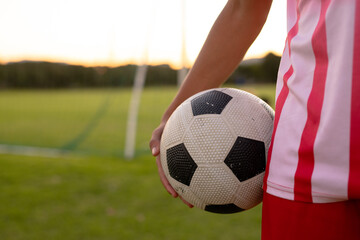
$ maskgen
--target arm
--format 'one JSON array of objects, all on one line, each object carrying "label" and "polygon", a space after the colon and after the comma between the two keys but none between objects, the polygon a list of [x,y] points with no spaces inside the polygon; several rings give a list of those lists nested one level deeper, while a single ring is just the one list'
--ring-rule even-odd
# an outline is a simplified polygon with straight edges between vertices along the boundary
[{"label": "arm", "polygon": [[168,119],[172,113],[184,100],[198,92],[208,89],[218,87],[228,78],[242,60],[246,52],[261,30],[266,20],[271,4],[272,0],[229,0],[215,22],[192,68],[185,79],[177,94],[163,116],[159,127],[154,130],[150,144],[153,156],[157,156],[157,163],[161,180],[164,186],[171,195],[177,198],[177,194],[172,188],[165,177],[161,167],[159,158],[161,134]]}]

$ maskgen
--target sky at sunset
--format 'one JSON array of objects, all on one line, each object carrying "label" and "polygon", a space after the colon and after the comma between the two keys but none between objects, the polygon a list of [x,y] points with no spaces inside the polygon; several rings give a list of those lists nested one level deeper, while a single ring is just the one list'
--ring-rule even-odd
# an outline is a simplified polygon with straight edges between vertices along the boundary
[{"label": "sky at sunset", "polygon": [[[179,67],[181,63],[182,35],[182,23],[185,27],[186,64],[190,67],[197,55],[213,23],[225,4],[226,0],[101,0],[0,0],[0,62],[5,63],[10,61],[33,60],[40,60],[80,64],[89,66],[102,65],[114,66],[130,63],[169,64],[175,67]],[[278,54],[282,52],[286,34],[286,0],[274,0],[270,14],[261,34],[248,52],[246,58],[259,57],[270,51]]]}]

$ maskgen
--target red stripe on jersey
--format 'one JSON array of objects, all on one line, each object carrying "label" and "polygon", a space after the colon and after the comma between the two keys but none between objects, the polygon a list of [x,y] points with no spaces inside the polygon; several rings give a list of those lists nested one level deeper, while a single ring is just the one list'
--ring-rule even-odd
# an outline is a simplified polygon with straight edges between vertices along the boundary
[{"label": "red stripe on jersey", "polygon": [[356,1],[355,16],[354,44],[353,57],[352,89],[351,102],[351,111],[350,150],[350,169],[349,176],[348,193],[349,199],[356,198],[360,199],[360,1]]},{"label": "red stripe on jersey", "polygon": [[264,184],[263,188],[265,192],[267,188],[267,181],[271,159],[272,151],[274,142],[274,138],[277,128],[280,116],[285,102],[289,92],[289,89],[287,85],[287,82],[293,73],[293,68],[294,67],[290,66],[289,70],[286,72],[283,78],[284,83],[276,102],[276,112],[274,120],[274,125],[272,137],[271,142],[268,153],[268,159],[265,173],[264,178]]},{"label": "red stripe on jersey", "polygon": [[[293,68],[294,67],[290,66],[287,72],[284,74],[283,79],[283,86],[279,95],[277,98],[276,105],[275,107],[276,111],[274,121],[274,125],[272,137],[271,142],[268,153],[268,157],[266,169],[264,177],[264,183],[263,188],[265,192],[267,188],[267,181],[269,172],[269,168],[271,160],[272,151],[274,142],[274,139],[278,124],[281,113],[289,92],[289,89],[287,83],[289,78],[292,76],[293,72]],[[286,40],[286,44],[288,44],[289,54],[291,57],[291,47],[290,47],[292,39],[297,35],[299,22],[300,14],[298,6],[297,7],[297,19],[295,25],[291,28],[289,32]]]},{"label": "red stripe on jersey", "polygon": [[298,153],[299,159],[294,181],[294,194],[295,192],[294,200],[312,202],[311,187],[311,179],[314,168],[314,144],[320,121],[321,113],[324,97],[326,79],[327,75],[328,63],[326,27],[325,19],[330,0],[321,1],[321,10],[319,20],[312,37],[312,43],[315,59],[315,66],[313,84],[309,97],[307,105],[307,114],[308,114],[304,129],[302,134]]}]

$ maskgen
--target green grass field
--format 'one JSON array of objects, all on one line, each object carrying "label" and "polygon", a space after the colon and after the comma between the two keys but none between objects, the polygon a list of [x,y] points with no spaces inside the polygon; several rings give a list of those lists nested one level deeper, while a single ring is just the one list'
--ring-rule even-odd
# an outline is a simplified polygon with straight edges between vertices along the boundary
[{"label": "green grass field", "polygon": [[[127,111],[131,91],[119,89],[85,90],[30,90],[4,91],[0,92],[0,144],[31,146],[71,150],[71,154],[55,157],[49,157],[0,154],[0,239],[163,239],[260,239],[261,206],[242,213],[227,215],[212,214],[196,209],[189,209],[177,199],[172,199],[161,186],[154,160],[148,150],[148,141],[162,114],[176,92],[176,88],[149,88],[144,91],[139,115],[138,132],[136,145],[137,151],[136,158],[131,161],[122,159],[125,137]],[[267,98],[274,104],[274,86],[249,86],[243,89]]]}]

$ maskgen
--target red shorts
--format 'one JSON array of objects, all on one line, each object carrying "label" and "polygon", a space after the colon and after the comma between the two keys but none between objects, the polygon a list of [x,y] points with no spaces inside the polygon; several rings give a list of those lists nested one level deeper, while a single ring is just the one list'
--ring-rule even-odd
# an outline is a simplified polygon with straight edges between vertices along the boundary
[{"label": "red shorts", "polygon": [[355,200],[332,203],[309,203],[293,201],[280,198],[264,193],[262,216],[262,240],[277,240],[288,239],[295,240],[299,239],[304,240],[320,239],[333,240],[360,240],[360,200]]}]

